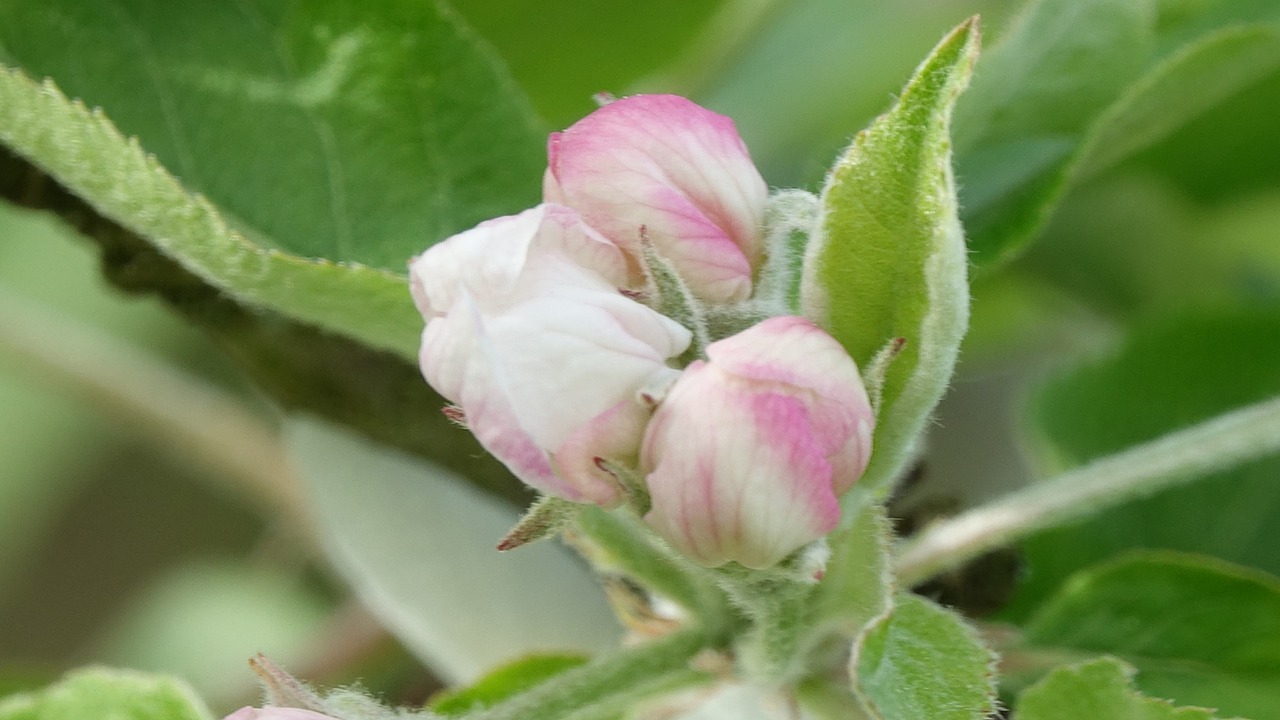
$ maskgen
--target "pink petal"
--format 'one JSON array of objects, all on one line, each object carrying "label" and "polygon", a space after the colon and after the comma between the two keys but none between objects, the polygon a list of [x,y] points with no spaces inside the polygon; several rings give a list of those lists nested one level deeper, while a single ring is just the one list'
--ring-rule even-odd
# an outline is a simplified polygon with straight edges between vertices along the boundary
[{"label": "pink petal", "polygon": [[749,295],[753,265],[760,261],[761,229],[767,190],[731,120],[672,95],[639,95],[609,103],[548,141],[549,168],[544,180],[544,199],[572,206],[608,238],[637,254],[642,226],[659,251],[673,262],[698,295],[710,301],[742,300]]},{"label": "pink petal", "polygon": [[611,507],[622,501],[622,490],[613,476],[598,465],[598,458],[634,465],[651,411],[631,398],[620,402],[581,426],[564,441],[554,455],[553,462],[558,473],[565,478],[577,478],[577,485],[595,487],[612,486],[615,491],[612,496],[598,498],[593,501],[604,507]]},{"label": "pink petal", "polygon": [[836,526],[840,510],[831,482],[832,466],[815,440],[815,431],[804,400],[785,392],[761,391],[701,362],[691,365],[655,415],[646,437],[641,459],[654,506],[645,518],[657,531],[699,563],[714,566],[733,560],[753,569],[772,566],[803,545],[820,538]]}]

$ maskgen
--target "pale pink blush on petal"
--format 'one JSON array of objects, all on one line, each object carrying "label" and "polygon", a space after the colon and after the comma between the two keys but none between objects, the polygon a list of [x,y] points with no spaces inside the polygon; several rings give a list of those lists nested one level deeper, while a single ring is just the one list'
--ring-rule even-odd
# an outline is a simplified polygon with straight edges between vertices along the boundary
[{"label": "pale pink blush on petal", "polygon": [[[647,480],[654,505],[645,520],[699,563],[712,566],[731,560],[753,568],[768,567],[834,528],[839,519],[839,506],[831,486],[831,467],[820,448],[815,446],[804,403],[790,394],[762,392],[746,387],[710,366],[701,366],[692,382],[683,377],[655,416],[645,443],[642,466],[650,470]],[[698,414],[670,412],[669,407],[700,407]],[[715,431],[728,426],[732,431]]]},{"label": "pale pink blush on petal", "polygon": [[730,120],[675,96],[641,96],[620,100],[588,116],[564,132],[554,134],[548,142],[549,170],[544,180],[544,197],[577,208],[592,226],[636,254],[641,226],[646,228],[655,246],[687,276],[695,293],[712,301],[741,300],[749,293],[752,265],[759,260],[761,227],[768,192]]},{"label": "pale pink blush on petal", "polygon": [[464,408],[468,426],[483,446],[505,464],[523,482],[549,493],[574,501],[584,501],[596,490],[580,488],[559,477],[551,466],[548,453],[539,446],[521,424],[512,407],[509,380],[500,372],[501,365],[493,362],[494,350],[485,332],[483,319],[464,295],[463,301],[453,308],[448,320],[471,325],[458,333],[473,337],[471,352],[490,358],[490,362],[468,362],[465,367],[465,376],[460,384],[459,396],[455,401]]},{"label": "pale pink blush on petal", "polygon": [[582,478],[576,482],[581,487],[612,488],[614,492],[592,499],[595,503],[607,508],[617,505],[623,500],[622,489],[615,478],[598,465],[597,459],[629,462],[638,454],[640,444],[650,412],[636,401],[628,399],[615,405],[583,425],[573,432],[553,455],[553,465],[560,475],[567,478]]}]

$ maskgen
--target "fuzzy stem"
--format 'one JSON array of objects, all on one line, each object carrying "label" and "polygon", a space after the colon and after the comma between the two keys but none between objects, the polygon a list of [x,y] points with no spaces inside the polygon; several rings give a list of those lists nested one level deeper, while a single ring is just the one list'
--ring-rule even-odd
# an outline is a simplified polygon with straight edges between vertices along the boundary
[{"label": "fuzzy stem", "polygon": [[600,718],[623,712],[641,700],[681,687],[704,681],[707,674],[690,668],[690,661],[700,651],[720,640],[701,628],[691,628],[648,643],[631,648],[560,674],[526,692],[480,712],[464,716],[465,720],[566,720],[570,718]]},{"label": "fuzzy stem", "polygon": [[929,527],[899,548],[896,563],[901,586],[910,587],[979,555],[1048,528],[1063,525],[1147,494],[1280,451],[1280,396],[1260,403],[1241,408],[1107,457],[1101,458],[1051,479],[1033,485]]}]

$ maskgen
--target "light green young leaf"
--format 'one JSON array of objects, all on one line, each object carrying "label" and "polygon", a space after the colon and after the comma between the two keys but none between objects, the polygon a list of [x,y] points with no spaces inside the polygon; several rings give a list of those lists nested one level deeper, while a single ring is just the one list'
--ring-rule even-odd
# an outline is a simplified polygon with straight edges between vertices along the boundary
[{"label": "light green young leaf", "polygon": [[1010,648],[1010,655],[1025,651],[1032,655],[1065,656],[1093,653],[1115,655],[1138,668],[1135,683],[1144,693],[1186,704],[1218,708],[1220,713],[1262,720],[1280,719],[1280,578],[1206,557],[1166,552],[1137,553],[1078,573],[1026,623],[1022,649]]},{"label": "light green young leaf", "polygon": [[[103,110],[125,136],[134,137],[189,189],[210,199],[231,225],[255,244],[303,257],[361,264],[400,273],[409,258],[433,243],[485,219],[522,210],[538,201],[546,138],[519,91],[485,47],[440,0],[389,0],[357,4],[342,0],[248,0],[189,4],[177,13],[170,4],[136,0],[89,3],[72,0],[8,0],[0,5],[0,56],[34,78],[52,78],[66,95]],[[106,188],[123,192],[128,181],[108,165],[97,167]],[[116,220],[129,227],[137,216],[163,211],[148,204]],[[381,308],[370,305],[361,315],[375,319]],[[26,156],[41,166],[50,164],[38,154]],[[105,151],[89,144],[85,158]]]},{"label": "light green young leaf", "polygon": [[0,720],[211,720],[212,716],[201,700],[181,681],[170,677],[110,669],[94,668],[74,672],[55,684],[40,691],[0,699]]},{"label": "light green young leaf", "polygon": [[860,134],[829,174],[822,195],[818,229],[805,257],[801,309],[829,330],[864,369],[888,343],[903,337],[906,345],[890,367],[885,379],[871,464],[861,483],[868,490],[884,492],[908,460],[927,419],[947,386],[968,320],[967,261],[951,169],[949,122],[954,101],[966,86],[978,51],[979,36],[976,18],[961,25],[945,38],[920,66],[893,108]]},{"label": "light green young leaf", "polygon": [[19,72],[0,68],[0,141],[30,159],[108,218],[149,240],[203,280],[248,304],[263,306],[346,335],[378,348],[394,350],[414,358],[421,322],[408,297],[406,279],[391,273],[358,265],[306,259],[256,245],[231,227],[209,200],[189,192],[134,140],[127,140],[102,113],[89,111],[83,104],[70,101],[49,81],[39,86]]},{"label": "light green young leaf", "polygon": [[871,629],[861,644],[855,646],[850,668],[854,690],[870,714],[878,720],[982,720],[996,709],[994,665],[995,657],[980,641],[975,631],[954,613],[913,594],[900,594],[892,613]]},{"label": "light green young leaf", "polygon": [[1023,692],[1016,703],[1015,714],[1020,720],[1078,720],[1083,717],[1092,720],[1214,720],[1215,714],[1208,709],[1188,707],[1179,708],[1168,702],[1145,696],[1133,688],[1131,680],[1134,670],[1115,658],[1100,658],[1095,660],[1056,669],[1035,685]]}]

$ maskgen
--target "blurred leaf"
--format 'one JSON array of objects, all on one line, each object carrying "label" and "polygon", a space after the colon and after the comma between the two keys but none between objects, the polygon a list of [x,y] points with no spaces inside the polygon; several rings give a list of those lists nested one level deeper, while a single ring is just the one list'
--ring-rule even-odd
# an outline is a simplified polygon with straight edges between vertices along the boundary
[{"label": "blurred leaf", "polygon": [[543,654],[525,657],[494,670],[469,687],[445,692],[433,698],[429,706],[432,711],[448,717],[458,716],[489,707],[532,687],[562,672],[585,664],[588,660],[587,656],[562,654],[554,655]]},{"label": "blurred leaf", "polygon": [[[113,429],[67,394],[33,381],[28,368],[13,365],[5,353],[5,339],[0,336],[0,604],[15,588],[9,574],[31,549],[83,474],[77,471],[93,463],[102,446],[118,438]],[[47,218],[0,205],[0,284],[16,293],[36,298],[66,314],[94,324],[131,341],[158,349],[200,346],[198,333],[185,327],[155,305],[129,301],[109,292],[101,280],[95,259],[89,249],[67,242],[72,233]]]},{"label": "blurred leaf", "polygon": [[906,342],[885,375],[875,437],[875,451],[862,484],[876,492],[895,479],[930,414],[948,384],[968,317],[967,258],[957,212],[950,162],[949,123],[952,105],[967,84],[979,43],[976,20],[968,21],[949,34],[921,65],[894,107],[859,135],[833,169],[822,192],[819,225],[805,258],[801,303],[805,315],[815,318],[845,346],[864,373],[879,352],[900,337]]},{"label": "blurred leaf", "polygon": [[186,685],[175,679],[126,671],[102,669],[76,671],[52,686],[41,691],[0,700],[0,720],[87,720],[91,718],[105,720],[211,720],[210,713]]},{"label": "blurred leaf", "polygon": [[1095,720],[1213,720],[1214,712],[1197,708],[1176,708],[1169,702],[1144,696],[1131,687],[1132,669],[1112,657],[1095,660],[1055,670],[1020,696],[1015,709],[1016,716],[1021,720],[1074,720],[1085,717]]},{"label": "blurred leaf", "polygon": [[1076,173],[1088,175],[1106,168],[1165,137],[1182,125],[1227,99],[1237,91],[1258,81],[1280,65],[1280,25],[1231,26],[1208,34],[1181,48],[1148,72],[1112,104],[1098,121],[1087,139]]},{"label": "blurred leaf", "polygon": [[305,659],[331,608],[296,579],[239,564],[196,562],[165,573],[135,598],[96,644],[95,656],[115,665],[180,676],[209,698],[240,698],[257,688],[253,676],[246,671],[246,660],[261,652],[286,666]]},{"label": "blurred leaf", "polygon": [[1273,71],[1270,75],[1242,90],[1216,107],[1195,119],[1154,147],[1140,154],[1135,161],[1175,181],[1179,187],[1203,203],[1219,202],[1256,189],[1280,187],[1280,157],[1262,149],[1271,147],[1275,139],[1275,118],[1280,112],[1280,72]]},{"label": "blurred leaf", "polygon": [[[1114,355],[1073,371],[1047,384],[1034,398],[1029,415],[1047,453],[1055,460],[1044,470],[1053,472],[1076,466],[1280,392],[1280,311],[1242,311],[1185,318],[1139,328]],[[1280,457],[1271,457],[1107,511],[1083,522],[1038,534],[1023,544],[1024,558],[1029,570],[1009,615],[1019,617],[1059,587],[1070,574],[1129,548],[1146,547],[1200,552],[1280,573],[1280,470]]]},{"label": "blurred leaf", "polygon": [[70,101],[51,85],[38,86],[19,73],[0,69],[0,139],[47,170],[51,175],[111,219],[155,243],[201,279],[242,300],[280,310],[299,319],[327,327],[380,348],[394,349],[411,358],[414,354],[421,322],[409,300],[405,278],[367,267],[309,260],[259,247],[229,227],[211,203],[188,192],[135,142],[127,141],[105,117]]},{"label": "blurred leaf", "polygon": [[471,682],[499,663],[524,654],[554,650],[596,652],[616,644],[619,629],[593,576],[563,546],[544,542],[503,554],[494,548],[518,518],[517,512],[470,489],[446,470],[372,444],[338,428],[305,418],[292,421],[288,443],[309,489],[321,534],[330,558],[373,613],[410,648],[448,681]]},{"label": "blurred leaf", "polygon": [[957,107],[957,174],[961,182],[966,226],[978,265],[988,266],[1014,254],[1037,235],[1069,187],[1159,141],[1280,66],[1280,26],[1260,23],[1214,27],[1192,24],[1202,31],[1176,47],[1158,50],[1156,16],[1150,0],[1091,0],[1082,3],[1045,0],[1034,5],[979,65],[973,91]]},{"label": "blurred leaf", "polygon": [[981,58],[971,92],[958,104],[955,123],[957,176],[961,179],[965,223],[977,264],[993,262],[1032,232],[1045,213],[1046,199],[1057,192],[1073,154],[1094,119],[1140,71],[1154,47],[1154,13],[1151,0],[1037,0],[1028,5],[1006,34]]},{"label": "blurred leaf", "polygon": [[984,30],[991,27],[1017,4],[1002,0],[966,0],[962,3],[931,0],[789,0],[782,2],[765,0],[754,28],[736,45],[723,52],[698,58],[707,80],[691,94],[696,100],[733,118],[766,179],[774,186],[818,189],[833,160],[849,144],[851,132],[868,124],[902,88],[902,78],[907,77],[940,36],[968,17],[981,12]]},{"label": "blurred leaf", "polygon": [[982,645],[975,632],[955,614],[918,596],[900,593],[891,615],[872,628],[851,661],[854,689],[876,720],[980,720],[995,711],[994,655]]},{"label": "blurred leaf", "polygon": [[595,109],[591,95],[601,92],[622,94],[647,75],[662,70],[690,44],[701,37],[719,14],[734,5],[724,0],[649,0],[645,2],[604,4],[577,0],[454,0],[450,3],[465,20],[496,47],[525,91],[551,125],[562,127]]},{"label": "blurred leaf", "polygon": [[[1048,600],[1025,626],[1024,644],[1038,650],[1106,653],[1118,656],[1139,669],[1134,681],[1140,690],[1152,696],[1175,699],[1179,703],[1218,708],[1222,714],[1247,716],[1256,720],[1280,719],[1280,578],[1204,557],[1152,552],[1133,555],[1075,574],[1059,593]],[[1077,717],[1101,717],[1073,705]]]},{"label": "blurred leaf", "polygon": [[[236,3],[194,3],[175,13],[169,4],[135,0],[102,4],[63,0],[13,0],[0,6],[0,44],[6,57],[33,77],[52,77],[67,95],[104,110],[125,136],[133,136],[187,187],[208,197],[253,244],[280,249],[297,256],[356,262],[402,273],[407,259],[432,243],[490,217],[518,211],[537,201],[544,162],[544,137],[516,88],[482,45],[438,1],[398,0],[359,5],[337,0],[252,0]],[[125,189],[130,181],[114,165],[104,165],[103,187]],[[147,205],[134,209],[155,213],[166,205]],[[115,218],[128,226],[136,216]]]},{"label": "blurred leaf", "polygon": [[1240,198],[1206,211],[1195,206],[1166,181],[1143,174],[1121,174],[1081,189],[1065,202],[1059,215],[1024,259],[1024,266],[1099,311],[1121,320],[1190,311],[1196,308],[1250,305],[1280,305],[1280,243],[1276,242],[1275,228],[1280,224],[1280,190]]}]

